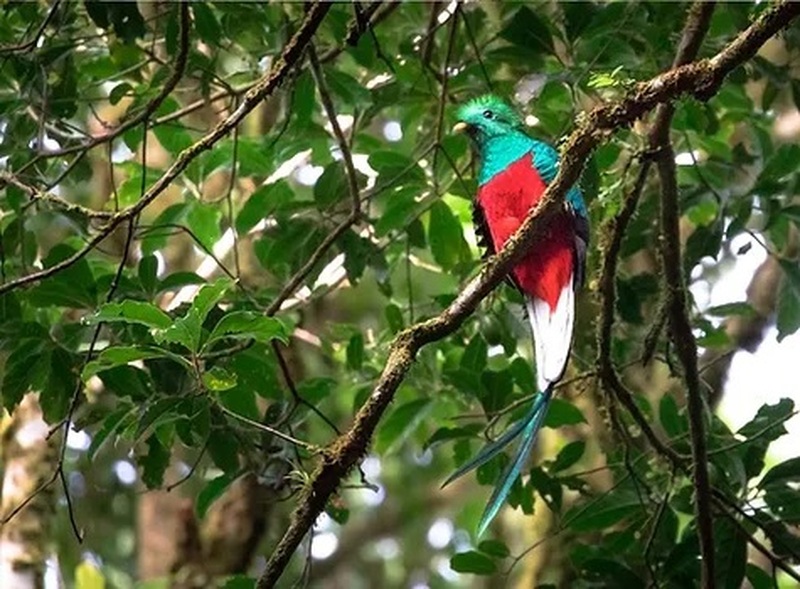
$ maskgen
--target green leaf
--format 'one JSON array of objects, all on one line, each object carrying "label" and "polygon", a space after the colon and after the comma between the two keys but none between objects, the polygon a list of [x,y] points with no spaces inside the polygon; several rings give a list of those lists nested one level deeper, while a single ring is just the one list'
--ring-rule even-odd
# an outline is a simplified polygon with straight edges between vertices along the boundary
[{"label": "green leaf", "polygon": [[67,417],[68,409],[77,381],[77,372],[73,355],[62,348],[56,347],[50,355],[50,367],[48,377],[39,397],[39,401],[45,421],[52,424],[58,423]]},{"label": "green leaf", "polygon": [[213,247],[220,239],[221,235],[220,224],[222,217],[222,207],[215,203],[206,203],[199,201],[190,201],[186,216],[186,222],[189,228],[193,233],[195,238],[209,251],[213,251]]},{"label": "green leaf", "polygon": [[716,586],[722,589],[739,589],[745,576],[745,572],[747,560],[747,537],[736,523],[726,518],[719,518],[714,521],[713,527],[716,568]]},{"label": "green leaf", "polygon": [[108,97],[110,104],[115,105],[119,103],[126,95],[133,93],[133,88],[128,82],[123,82],[118,84],[109,92]]},{"label": "green leaf", "polygon": [[492,414],[505,407],[512,396],[514,383],[512,374],[510,370],[507,369],[503,370],[485,370],[480,373],[479,378],[479,382],[476,382],[476,374],[467,373],[467,384],[473,392],[481,392],[480,400],[484,410],[488,414]]},{"label": "green leaf", "polygon": [[470,341],[465,349],[461,359],[460,365],[463,369],[471,371],[475,373],[480,373],[487,367],[488,345],[482,335],[478,332]]},{"label": "green leaf", "polygon": [[125,426],[131,417],[135,415],[136,408],[124,407],[113,412],[104,419],[101,427],[92,437],[91,443],[87,452],[88,459],[92,461],[98,452],[112,435]]},{"label": "green leaf", "polygon": [[12,413],[27,392],[41,390],[47,379],[50,369],[50,355],[46,350],[44,341],[39,339],[26,339],[21,341],[19,346],[6,358],[2,383],[2,405],[8,411]]},{"label": "green leaf", "polygon": [[770,469],[763,477],[758,486],[763,489],[772,485],[788,483],[796,483],[800,482],[800,457],[795,457],[778,464]]},{"label": "green leaf", "polygon": [[292,92],[292,113],[301,126],[307,125],[311,122],[314,109],[316,103],[315,86],[313,78],[309,71],[305,71],[297,77]]},{"label": "green leaf", "polygon": [[532,10],[526,6],[522,6],[514,15],[509,23],[500,34],[501,37],[518,46],[534,52],[553,53],[554,49],[552,36],[545,22]]},{"label": "green leaf", "polygon": [[360,370],[364,360],[364,354],[365,348],[363,335],[361,333],[357,333],[352,335],[348,343],[346,351],[347,364],[349,368],[356,370]]},{"label": "green leaf", "polygon": [[222,29],[213,11],[208,5],[201,3],[196,3],[192,5],[192,11],[194,18],[194,24],[200,38],[205,42],[215,46],[219,45],[223,34]]},{"label": "green leaf", "polygon": [[162,280],[158,282],[157,293],[159,293],[170,290],[177,290],[187,286],[204,284],[206,280],[193,272],[175,272],[168,275]]},{"label": "green leaf", "polygon": [[256,589],[256,580],[253,578],[246,575],[235,575],[228,578],[222,588],[223,589]]},{"label": "green leaf", "polygon": [[149,431],[153,430],[164,424],[171,423],[181,418],[184,414],[183,409],[188,403],[187,400],[181,397],[163,397],[155,400],[144,407],[136,427],[135,434],[136,441]]},{"label": "green leaf", "polygon": [[468,426],[451,428],[449,427],[441,427],[434,432],[423,445],[423,451],[439,443],[456,439],[467,438],[474,438],[481,429],[480,424],[473,424]]},{"label": "green leaf", "polygon": [[156,292],[158,281],[157,275],[158,263],[157,259],[153,254],[143,256],[139,263],[138,270],[138,277],[143,289],[152,297]]},{"label": "green leaf", "polygon": [[387,185],[391,185],[401,179],[405,185],[414,184],[424,185],[425,181],[425,175],[423,169],[411,159],[396,151],[383,151],[379,150],[370,154],[369,159],[369,165],[379,173],[380,177],[379,182]]},{"label": "green leaf", "polygon": [[763,179],[767,179],[770,181],[778,180],[790,174],[796,173],[797,169],[797,163],[800,158],[800,146],[795,143],[787,143],[779,147],[769,159],[766,164],[759,177],[759,182]]},{"label": "green leaf", "polygon": [[557,398],[553,398],[550,403],[544,425],[551,428],[556,428],[571,425],[575,425],[587,422],[581,411],[573,404],[563,399]]},{"label": "green leaf", "polygon": [[145,255],[151,254],[165,247],[167,243],[168,237],[174,233],[175,229],[172,225],[179,223],[182,221],[187,209],[187,204],[184,202],[179,202],[164,209],[152,223],[147,232],[143,237],[141,243],[142,254]]},{"label": "green leaf", "polygon": [[766,404],[760,407],[756,415],[753,419],[738,430],[737,434],[749,438],[757,436],[772,441],[786,433],[783,423],[793,415],[795,405],[793,400],[788,398],[783,398],[773,405]]},{"label": "green leaf", "polygon": [[[553,513],[560,513],[563,499],[563,487],[560,479],[551,476],[540,467],[534,467],[530,472],[529,484],[531,488],[537,491],[540,496],[546,503]],[[521,495],[524,499],[529,494],[523,493]],[[532,512],[532,507],[526,511]]]},{"label": "green leaf", "polygon": [[646,586],[643,580],[638,576],[628,567],[619,561],[605,558],[590,558],[582,563],[582,568],[585,573],[585,577],[591,582],[600,586],[606,587],[610,586],[621,587],[628,589],[644,588]]},{"label": "green leaf", "polygon": [[353,285],[357,285],[368,265],[372,267],[379,282],[385,281],[388,272],[385,258],[376,245],[371,239],[358,235],[354,230],[348,230],[337,240],[337,244],[345,256],[343,264],[346,271],[348,281]]},{"label": "green leaf", "polygon": [[463,236],[462,225],[446,204],[440,200],[436,200],[430,208],[429,218],[428,237],[434,259],[446,270],[452,269],[465,257],[466,243]]},{"label": "green leaf", "polygon": [[120,303],[107,303],[102,305],[95,314],[86,320],[92,323],[107,322],[122,322],[140,324],[152,329],[165,329],[173,323],[173,319],[159,308],[151,303],[132,300],[126,300]]},{"label": "green leaf", "polygon": [[717,317],[741,316],[744,317],[753,317],[757,314],[750,304],[746,302],[737,302],[733,303],[728,303],[712,307],[706,310],[706,314]]},{"label": "green leaf", "polygon": [[190,369],[192,365],[185,359],[167,350],[154,346],[117,346],[103,350],[96,359],[88,363],[84,368],[81,377],[84,381],[101,372],[119,366],[123,366],[138,361],[155,358],[169,358]]},{"label": "green leaf", "polygon": [[715,258],[719,252],[724,229],[723,220],[723,216],[718,216],[716,221],[706,226],[699,227],[688,237],[684,257],[684,264],[687,271],[690,271],[704,257],[710,257]]},{"label": "green leaf", "polygon": [[488,556],[476,551],[469,551],[455,554],[450,560],[450,566],[452,570],[461,573],[469,573],[481,575],[489,575],[493,574],[497,571],[497,567],[494,561]]},{"label": "green leaf", "polygon": [[240,467],[238,454],[240,449],[240,445],[236,437],[229,430],[215,429],[211,430],[208,440],[208,452],[212,459],[215,465],[225,473],[230,474],[238,471]]},{"label": "green leaf", "polygon": [[92,19],[102,28],[113,27],[115,34],[127,44],[132,44],[137,37],[143,37],[146,33],[146,27],[145,22],[136,5],[127,3],[109,4],[98,2],[86,2],[85,6]]},{"label": "green leaf", "polygon": [[12,291],[4,294],[0,295],[0,324],[6,324],[11,321],[21,319],[21,307],[17,297]]},{"label": "green leaf", "polygon": [[[120,184],[116,194],[120,207],[127,207],[137,203],[144,194],[155,181],[158,176],[158,172],[148,168],[144,169],[138,164],[128,163],[125,168],[129,171],[126,179]],[[147,175],[143,179],[143,173]]]},{"label": "green leaf", "polygon": [[770,510],[779,520],[788,525],[795,525],[800,524],[800,491],[786,484],[780,484],[772,482],[765,490],[764,499]]},{"label": "green leaf", "polygon": [[288,335],[287,330],[283,323],[277,319],[248,311],[239,311],[226,314],[221,318],[212,331],[203,348],[208,348],[211,344],[224,338],[241,339],[253,339],[260,342],[268,343],[276,339],[284,343],[288,343]]},{"label": "green leaf", "polygon": [[[152,127],[154,133],[160,145],[171,155],[175,157],[183,151],[192,145],[193,141],[191,136],[184,126],[175,122],[162,124]],[[139,177],[140,182],[142,177]]]},{"label": "green leaf", "polygon": [[414,432],[422,420],[431,408],[431,398],[419,398],[402,405],[393,411],[385,420],[379,431],[376,441],[376,450],[381,454],[389,453],[396,448],[409,436]]},{"label": "green leaf", "polygon": [[223,368],[218,366],[214,366],[202,374],[202,380],[204,385],[211,391],[217,392],[229,390],[236,386],[237,382],[236,375],[231,373]]},{"label": "green leaf", "polygon": [[349,519],[350,514],[350,510],[340,506],[335,499],[328,502],[326,506],[325,511],[334,521],[340,525],[345,525]]},{"label": "green leaf", "polygon": [[571,508],[564,516],[564,521],[570,529],[576,532],[590,532],[604,530],[637,513],[642,511],[641,498],[633,491],[622,490],[616,489],[587,504],[579,504]]},{"label": "green leaf", "polygon": [[[298,386],[298,391],[303,399],[312,405],[317,405],[322,401],[330,396],[332,392],[336,389],[337,383],[334,379],[322,377],[316,377],[303,380]],[[302,410],[302,407],[298,412],[299,414]]]},{"label": "green leaf", "polygon": [[478,546],[479,551],[496,558],[506,558],[511,554],[506,544],[498,540],[490,539],[481,542]]},{"label": "green leaf", "polygon": [[320,210],[325,210],[334,204],[349,197],[349,189],[347,176],[345,172],[344,165],[341,161],[335,161],[326,167],[314,186],[313,193],[317,205]]},{"label": "green leaf", "polygon": [[688,427],[686,417],[680,415],[678,407],[674,398],[671,394],[667,393],[662,396],[659,406],[659,416],[661,424],[668,435],[673,438],[677,437],[685,433]]},{"label": "green leaf", "polygon": [[207,284],[200,288],[189,309],[184,316],[172,322],[170,326],[154,332],[154,337],[158,343],[177,343],[194,352],[199,350],[202,333],[202,325],[211,309],[219,302],[230,285],[230,281],[226,279],[219,279],[213,283]]},{"label": "green leaf", "polygon": [[578,462],[584,454],[586,442],[582,440],[578,440],[570,443],[562,448],[549,468],[549,472],[553,473],[565,470]]},{"label": "green leaf", "polygon": [[199,491],[195,504],[195,513],[198,520],[202,520],[205,516],[209,508],[230,486],[238,477],[233,474],[228,473],[219,476],[207,482],[205,486]]},{"label": "green leaf", "polygon": [[401,309],[396,304],[390,303],[385,308],[384,312],[389,328],[392,333],[396,333],[405,327],[405,323]]},{"label": "green leaf", "polygon": [[147,452],[144,456],[139,457],[138,462],[142,469],[142,480],[149,490],[160,487],[163,483],[164,474],[169,463],[170,455],[169,449],[164,447],[155,434],[153,434],[146,440]]},{"label": "green leaf", "polygon": [[242,236],[247,233],[273,211],[293,201],[294,193],[285,179],[272,184],[262,185],[254,192],[250,196],[237,216],[235,224],[237,232]]},{"label": "green leaf", "polygon": [[354,107],[362,106],[366,107],[370,104],[372,100],[370,92],[365,87],[362,83],[343,71],[326,66],[324,70],[325,74],[325,78],[331,91],[343,99],[344,104],[351,105]]},{"label": "green leaf", "polygon": [[779,259],[780,265],[783,271],[783,277],[778,294],[778,304],[776,321],[778,330],[778,341],[780,342],[786,337],[796,332],[800,326],[800,268],[796,262]]},{"label": "green leaf", "polygon": [[230,394],[234,395],[240,392],[252,392],[265,399],[280,400],[283,395],[282,384],[277,375],[277,362],[270,348],[262,344],[255,344],[247,349],[234,355],[227,363],[225,367],[237,376],[237,385],[232,389]]},{"label": "green leaf", "polygon": [[412,218],[420,206],[416,199],[419,190],[415,188],[399,190],[392,192],[388,199],[385,209],[375,226],[376,237],[381,237],[385,236],[394,230],[398,230],[410,222]]},{"label": "green leaf", "polygon": [[751,563],[746,563],[746,576],[753,589],[774,589],[773,577],[762,569]]},{"label": "green leaf", "polygon": [[[30,289],[27,297],[29,302],[36,307],[59,306],[74,308],[94,308],[97,302],[97,292],[95,280],[88,262],[82,258],[56,274],[43,280],[36,286]],[[53,247],[44,259],[44,268],[50,268],[74,255],[76,250],[69,245],[61,243]]]}]

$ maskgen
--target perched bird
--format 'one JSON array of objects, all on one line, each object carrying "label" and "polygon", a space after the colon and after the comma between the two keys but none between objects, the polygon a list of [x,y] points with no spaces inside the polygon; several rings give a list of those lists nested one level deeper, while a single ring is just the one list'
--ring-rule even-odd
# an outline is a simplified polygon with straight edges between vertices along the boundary
[{"label": "perched bird", "polygon": [[[527,415],[496,440],[488,444],[449,478],[446,484],[490,460],[516,438],[520,437],[519,447],[496,487],[479,524],[480,536],[499,511],[528,458],[545,417],[556,384],[564,373],[571,347],[575,308],[575,294],[583,283],[586,251],[589,237],[587,210],[579,190],[574,187],[566,194],[564,210],[548,223],[545,233],[514,267],[508,276],[524,297],[529,321],[533,332],[538,393],[534,399]],[[480,244],[491,254],[499,250],[520,226],[531,209],[537,205],[547,186],[556,176],[559,155],[551,146],[531,138],[525,132],[523,122],[515,111],[496,96],[488,95],[474,99],[460,108],[454,132],[466,132],[476,148],[480,161],[477,195],[474,202],[473,217]]]}]

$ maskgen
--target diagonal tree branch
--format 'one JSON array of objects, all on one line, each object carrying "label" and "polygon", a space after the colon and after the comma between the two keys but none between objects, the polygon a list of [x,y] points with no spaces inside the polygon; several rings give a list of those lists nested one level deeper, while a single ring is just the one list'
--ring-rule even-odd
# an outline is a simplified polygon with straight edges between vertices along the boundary
[{"label": "diagonal tree branch", "polygon": [[2,171],[0,174],[0,183],[14,186],[28,195],[30,199],[30,203],[41,202],[45,202],[56,206],[66,212],[80,215],[92,219],[107,219],[114,214],[108,211],[101,211],[88,208],[73,202],[68,201],[61,197],[46,191],[45,192],[23,182],[19,178],[7,171]]},{"label": "diagonal tree branch", "polygon": [[489,259],[475,278],[469,282],[451,304],[437,316],[402,331],[393,341],[384,369],[369,398],[357,413],[353,425],[324,451],[321,462],[301,494],[287,530],[271,554],[265,570],[257,581],[257,588],[264,589],[275,586],[295,551],[346,475],[363,456],[380,419],[409,370],[419,349],[426,344],[443,338],[457,329],[531,245],[544,224],[562,205],[565,193],[577,179],[585,161],[595,147],[614,130],[628,126],[659,104],[687,94],[706,99],[716,92],[727,74],[754,54],[769,38],[788,25],[800,12],[800,4],[784,2],[768,10],[715,57],[673,69],[647,82],[637,84],[629,95],[620,101],[600,106],[587,114],[565,143],[558,175],[548,187],[540,202],[499,254]]}]

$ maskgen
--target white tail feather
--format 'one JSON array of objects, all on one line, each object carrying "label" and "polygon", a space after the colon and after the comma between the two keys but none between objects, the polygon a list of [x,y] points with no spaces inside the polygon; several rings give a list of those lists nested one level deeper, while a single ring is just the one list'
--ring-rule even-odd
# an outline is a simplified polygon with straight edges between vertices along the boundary
[{"label": "white tail feather", "polygon": [[572,275],[560,294],[556,307],[552,312],[548,303],[535,297],[527,299],[526,303],[529,319],[533,332],[537,371],[537,385],[540,391],[544,391],[547,387],[561,378],[567,363],[571,346],[574,317],[574,275]]}]

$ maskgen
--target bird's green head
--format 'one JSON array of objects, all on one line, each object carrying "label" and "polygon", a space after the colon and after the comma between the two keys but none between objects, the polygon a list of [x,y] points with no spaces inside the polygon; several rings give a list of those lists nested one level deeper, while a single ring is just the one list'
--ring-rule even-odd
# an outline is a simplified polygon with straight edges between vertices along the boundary
[{"label": "bird's green head", "polygon": [[506,102],[493,95],[484,95],[470,101],[459,108],[457,115],[458,121],[453,128],[454,132],[466,132],[474,141],[480,145],[491,138],[524,130],[524,126],[521,118]]}]

